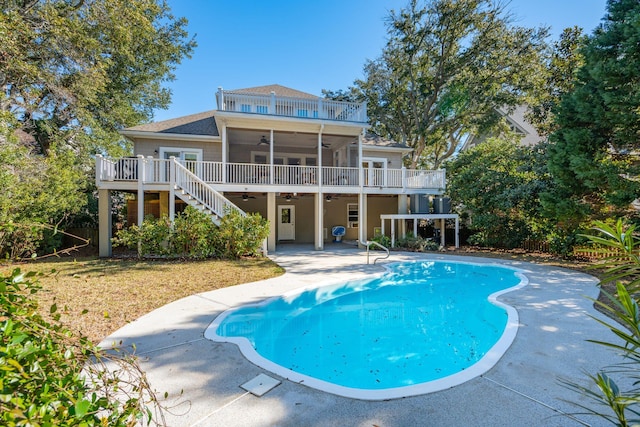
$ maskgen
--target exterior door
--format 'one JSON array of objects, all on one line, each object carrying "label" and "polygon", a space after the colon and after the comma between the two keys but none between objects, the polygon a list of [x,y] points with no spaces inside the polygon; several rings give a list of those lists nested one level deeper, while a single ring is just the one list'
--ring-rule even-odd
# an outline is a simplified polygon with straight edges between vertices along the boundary
[{"label": "exterior door", "polygon": [[362,162],[362,166],[364,171],[364,186],[386,186],[386,173],[387,159],[383,158],[363,158]]},{"label": "exterior door", "polygon": [[295,240],[295,205],[278,205],[278,225],[277,229],[278,233],[278,240]]}]

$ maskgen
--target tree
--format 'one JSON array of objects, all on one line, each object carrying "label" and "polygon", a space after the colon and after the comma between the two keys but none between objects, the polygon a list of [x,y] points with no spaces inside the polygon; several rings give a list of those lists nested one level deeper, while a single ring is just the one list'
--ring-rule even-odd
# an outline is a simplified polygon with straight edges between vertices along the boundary
[{"label": "tree", "polygon": [[640,69],[637,64],[640,53],[640,3],[632,0],[609,0],[608,11],[602,23],[589,38],[581,52],[585,63],[579,68],[573,90],[563,97],[556,115],[557,130],[551,135],[552,144],[549,148],[549,168],[554,180],[554,189],[543,196],[542,201],[549,216],[557,219],[560,225],[569,229],[574,229],[587,220],[627,214],[630,202],[637,198],[640,190],[639,182],[632,177],[638,177],[638,163],[634,155],[640,147]]},{"label": "tree", "polygon": [[453,200],[460,201],[459,210],[469,215],[472,228],[479,233],[471,239],[484,245],[503,247],[517,247],[527,238],[545,235],[546,224],[540,219],[539,194],[548,186],[544,145],[529,147],[518,146],[515,136],[513,139],[491,138],[476,146],[462,152],[454,159],[446,163],[449,176],[447,191]]},{"label": "tree", "polygon": [[535,126],[539,136],[549,136],[557,127],[554,118],[554,112],[563,96],[572,90],[577,71],[583,64],[584,60],[580,50],[587,39],[580,27],[565,28],[558,41],[553,44],[549,54],[548,63],[547,81],[535,102],[531,107],[527,117],[530,123]]},{"label": "tree", "polygon": [[186,32],[186,20],[173,18],[165,0],[0,0],[0,123],[0,182],[6,185],[0,196],[0,223],[17,222],[43,222],[55,224],[78,211],[86,202],[92,176],[93,154],[122,155],[130,149],[117,130],[151,120],[153,109],[168,107],[170,92],[162,83],[173,78],[172,72],[182,59],[189,56],[195,45]]},{"label": "tree", "polygon": [[544,82],[545,71],[542,56],[545,46],[546,29],[528,29],[509,25],[509,16],[501,5],[490,0],[432,0],[420,7],[417,0],[412,0],[407,8],[390,15],[388,25],[389,38],[380,58],[367,62],[364,68],[365,79],[355,82],[368,102],[370,118],[374,131],[382,135],[405,143],[414,149],[412,167],[426,162],[435,168],[453,154],[461,140],[470,133],[484,133],[502,120],[497,108],[509,109],[526,101],[527,95]]}]

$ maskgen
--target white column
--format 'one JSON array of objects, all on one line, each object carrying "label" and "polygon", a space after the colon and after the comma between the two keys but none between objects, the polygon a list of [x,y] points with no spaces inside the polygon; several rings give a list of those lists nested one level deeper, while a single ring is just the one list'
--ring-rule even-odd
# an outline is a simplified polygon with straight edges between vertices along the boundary
[{"label": "white column", "polygon": [[138,154],[137,159],[138,172],[137,193],[138,202],[137,204],[138,208],[137,223],[138,227],[142,225],[144,218],[144,183],[143,179],[145,175],[145,161],[144,156]]},{"label": "white column", "polygon": [[324,202],[322,193],[315,193],[314,196],[315,218],[314,222],[315,242],[315,250],[323,250],[323,242],[324,238],[323,231],[324,218],[323,205]]},{"label": "white column", "polygon": [[359,211],[358,209],[359,216],[358,220],[359,232],[359,242],[366,242],[367,238],[367,196],[362,190],[359,194]]},{"label": "white column", "polygon": [[270,132],[269,150],[270,154],[269,156],[270,158],[270,171],[269,173],[270,177],[269,181],[272,186],[274,183],[274,169],[275,171],[274,164],[274,139],[273,135],[274,133],[272,128]]},{"label": "white column", "polygon": [[98,204],[99,226],[99,257],[110,257],[112,254],[111,236],[112,224],[111,205],[110,190],[100,189],[98,192]]},{"label": "white column", "polygon": [[169,218],[172,225],[175,219],[175,196],[176,174],[176,160],[174,156],[171,156],[169,160],[170,171],[169,184]]},{"label": "white column", "polygon": [[225,121],[222,121],[221,137],[222,143],[222,150],[221,154],[222,158],[222,182],[227,184],[227,172],[228,150],[227,129]]},{"label": "white column", "polygon": [[270,191],[267,195],[267,219],[269,223],[270,230],[267,239],[267,249],[272,252],[276,250],[276,229],[277,225],[276,206],[276,193]]}]

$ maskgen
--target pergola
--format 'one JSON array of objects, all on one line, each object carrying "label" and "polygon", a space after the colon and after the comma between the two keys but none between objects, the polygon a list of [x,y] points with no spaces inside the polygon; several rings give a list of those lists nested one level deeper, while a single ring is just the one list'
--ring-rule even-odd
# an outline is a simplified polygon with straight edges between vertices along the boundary
[{"label": "pergola", "polygon": [[417,236],[417,228],[418,220],[440,220],[440,234],[441,246],[445,245],[445,219],[455,219],[455,247],[459,248],[459,216],[456,214],[384,214],[380,215],[381,221],[381,234],[385,236],[385,220],[390,220],[391,246],[393,248],[395,244],[396,235],[396,227],[395,229],[396,220],[403,220],[400,223],[400,231],[403,238],[406,234],[406,224],[404,220],[409,219],[413,220],[413,230],[414,236]]}]

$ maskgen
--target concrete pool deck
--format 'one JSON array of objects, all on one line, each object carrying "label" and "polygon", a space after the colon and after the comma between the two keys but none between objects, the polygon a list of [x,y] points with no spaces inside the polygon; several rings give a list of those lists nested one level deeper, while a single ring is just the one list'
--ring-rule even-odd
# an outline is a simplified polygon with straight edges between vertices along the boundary
[{"label": "concrete pool deck", "polygon": [[[367,265],[365,251],[333,248],[320,252],[284,246],[269,257],[287,270],[283,276],[194,295],[169,304],[143,316],[103,340],[103,348],[118,342],[125,350],[134,344],[142,367],[154,389],[161,395],[168,391],[169,397],[165,404],[173,408],[165,416],[170,426],[446,426],[556,426],[607,425],[602,419],[584,415],[568,415],[583,411],[566,400],[592,406],[591,402],[563,387],[558,380],[564,378],[587,384],[586,374],[621,360],[614,352],[586,341],[613,339],[609,331],[589,316],[601,317],[586,297],[598,297],[597,281],[594,277],[570,270],[523,262],[453,255],[392,252],[391,257],[377,265]],[[501,296],[499,300],[515,307],[518,311],[520,326],[513,344],[495,366],[483,375],[449,389],[429,394],[386,401],[366,401],[336,396],[285,380],[248,362],[234,344],[214,342],[204,338],[204,332],[217,315],[229,308],[248,303],[254,303],[301,287],[357,278],[384,271],[384,263],[413,260],[436,259],[499,264],[520,268],[529,280],[528,286]],[[283,380],[281,384],[259,398],[239,387],[261,373]]]}]

